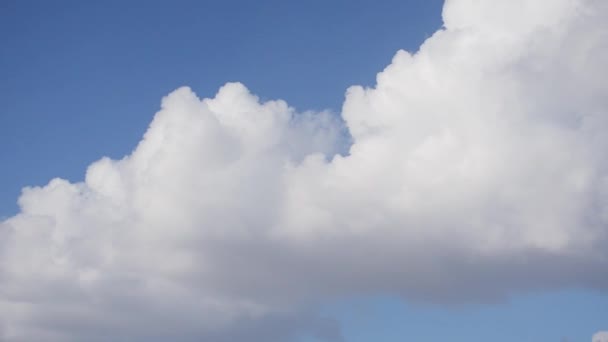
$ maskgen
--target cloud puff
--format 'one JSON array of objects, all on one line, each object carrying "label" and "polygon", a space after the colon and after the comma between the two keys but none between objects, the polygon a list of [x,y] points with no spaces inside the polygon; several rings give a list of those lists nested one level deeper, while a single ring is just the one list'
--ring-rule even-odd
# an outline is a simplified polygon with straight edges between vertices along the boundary
[{"label": "cloud puff", "polygon": [[608,342],[608,331],[600,331],[596,333],[595,333],[592,338],[592,342]]},{"label": "cloud puff", "polygon": [[323,340],[342,340],[337,326],[315,314],[315,306],[330,299],[354,294],[393,293],[408,299],[445,303],[495,300],[520,291],[573,287],[608,289],[608,157],[608,85],[603,68],[608,56],[608,3],[593,0],[495,1],[450,0],[444,5],[444,25],[413,54],[399,50],[390,65],[378,75],[375,88],[350,87],[339,119],[330,113],[297,112],[282,101],[261,102],[240,83],[225,84],[213,98],[200,100],[189,88],[180,88],[166,97],[145,135],[133,152],[119,161],[103,158],[89,166],[84,182],[72,183],[56,178],[46,186],[25,188],[19,200],[21,213],[0,223],[0,336],[5,341],[152,340],[249,340],[252,335],[271,341],[287,340],[309,333]]}]

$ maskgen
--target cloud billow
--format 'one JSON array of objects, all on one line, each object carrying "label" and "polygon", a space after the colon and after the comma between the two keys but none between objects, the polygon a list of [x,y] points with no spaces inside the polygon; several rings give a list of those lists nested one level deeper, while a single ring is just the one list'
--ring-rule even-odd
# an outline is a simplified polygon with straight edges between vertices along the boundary
[{"label": "cloud billow", "polygon": [[442,303],[495,301],[517,292],[578,287],[608,290],[608,157],[608,86],[603,68],[608,56],[608,3],[592,0],[494,1],[448,0],[444,8],[444,25],[413,54],[400,50],[372,88],[350,87],[339,118],[327,112],[297,112],[282,100],[262,102],[240,83],[225,84],[213,98],[200,100],[189,88],[181,88],[166,96],[145,135],[133,152],[120,160],[102,159],[89,166],[84,182],[72,183],[56,178],[46,186],[25,188],[19,200],[20,213],[0,223],[0,338],[7,341],[210,340],[289,340],[308,333],[324,340],[341,340],[338,326],[315,313],[319,304],[349,295],[387,293],[408,299]]}]

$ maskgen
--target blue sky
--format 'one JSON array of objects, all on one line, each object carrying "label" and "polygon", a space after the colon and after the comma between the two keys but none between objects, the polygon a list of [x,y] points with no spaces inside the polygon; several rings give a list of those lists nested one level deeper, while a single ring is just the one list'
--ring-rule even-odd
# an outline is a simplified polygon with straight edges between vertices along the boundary
[{"label": "blue sky", "polygon": [[491,304],[449,307],[415,303],[407,304],[395,297],[375,297],[344,301],[333,305],[327,311],[328,316],[337,318],[342,324],[346,340],[354,342],[373,341],[401,341],[405,340],[418,341],[487,341],[590,341],[592,333],[604,327],[608,314],[608,300],[605,295],[583,291],[554,291],[556,292],[528,294],[516,296],[506,301]]},{"label": "blue sky", "polygon": [[[201,97],[213,97],[223,84],[234,81],[242,82],[263,100],[282,99],[300,111],[329,109],[336,117],[340,113],[346,90],[351,85],[374,86],[378,72],[385,68],[399,49],[413,52],[442,25],[442,0],[325,1],[315,0],[303,2],[271,0],[257,1],[150,1],[145,3],[113,1],[8,1],[0,4],[0,102],[0,218],[9,218],[19,212],[16,201],[23,186],[44,186],[51,178],[60,177],[73,182],[83,181],[88,165],[104,156],[119,159],[134,150],[160,106],[160,99],[178,87],[187,85]],[[444,305],[405,301],[389,293],[341,297],[323,304],[321,315],[338,321],[347,342],[378,341],[506,341],[589,341],[596,331],[608,329],[608,295],[579,285],[556,290],[520,291],[505,300],[472,304]]]},{"label": "blue sky", "polygon": [[213,2],[209,1],[185,1],[174,4],[160,1],[147,2],[146,6],[118,1],[84,4],[74,1],[62,1],[58,3],[7,1],[3,5],[0,35],[4,45],[0,63],[3,110],[0,125],[3,190],[0,213],[6,215],[16,213],[15,199],[24,185],[43,184],[56,175],[75,181],[83,179],[85,167],[102,156],[122,157],[134,148],[159,106],[160,98],[179,86],[188,85],[203,97],[213,96],[220,86],[229,81],[241,81],[262,98],[269,99],[282,98],[298,109],[340,109],[346,88],[355,84],[373,85],[376,73],[384,68],[398,49],[415,50],[423,40],[441,26],[441,1],[385,1],[379,4],[368,1],[315,1],[291,3],[276,0],[256,3],[244,1]]}]

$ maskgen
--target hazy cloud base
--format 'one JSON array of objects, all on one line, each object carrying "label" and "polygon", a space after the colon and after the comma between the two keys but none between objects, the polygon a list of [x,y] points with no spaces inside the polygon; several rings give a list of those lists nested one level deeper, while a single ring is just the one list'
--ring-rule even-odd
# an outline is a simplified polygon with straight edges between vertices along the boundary
[{"label": "hazy cloud base", "polygon": [[87,169],[85,182],[73,184],[57,178],[44,187],[25,188],[19,200],[21,213],[0,223],[0,338],[4,341],[167,341],[287,341],[306,333],[324,340],[342,340],[336,323],[316,316],[315,307],[331,299],[356,294],[392,293],[408,299],[445,303],[495,300],[516,292],[574,287],[608,290],[608,134],[608,84],[604,70],[608,55],[608,3],[600,0],[447,0],[443,15],[445,27],[429,38],[415,55],[400,50],[372,88],[352,87],[347,92],[340,119],[330,113],[298,113],[281,100],[262,103],[240,83],[225,84],[214,98],[200,100],[189,88],[180,88],[167,96],[141,142],[131,154],[120,160],[100,159]]},{"label": "hazy cloud base", "polygon": [[592,338],[592,342],[608,342],[608,331],[600,331],[596,333],[595,333]]}]

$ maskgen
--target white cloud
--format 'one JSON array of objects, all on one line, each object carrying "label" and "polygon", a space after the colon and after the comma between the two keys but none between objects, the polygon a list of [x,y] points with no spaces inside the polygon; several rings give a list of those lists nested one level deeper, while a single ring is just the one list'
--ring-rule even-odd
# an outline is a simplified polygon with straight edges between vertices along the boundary
[{"label": "white cloud", "polygon": [[[608,56],[608,4],[593,0],[495,1],[449,0],[444,9],[445,29],[438,31],[413,55],[401,50],[378,78],[375,88],[350,87],[339,121],[329,113],[297,113],[283,101],[261,102],[240,83],[226,84],[213,99],[199,100],[189,88],[181,88],[168,95],[136,150],[121,160],[100,159],[87,169],[85,182],[74,184],[56,178],[46,186],[23,189],[19,214],[0,223],[0,337],[7,341],[76,341],[104,335],[98,339],[154,340],[180,339],[245,340],[253,334],[267,340],[286,340],[303,331],[312,331],[328,341],[341,339],[334,326],[314,315],[314,305],[329,299],[359,293],[397,293],[408,299],[442,302],[490,300],[521,291],[579,286],[608,290],[608,229],[608,134],[608,89],[603,68]],[[352,136],[352,144],[345,150],[345,132]]]},{"label": "white cloud", "polygon": [[608,331],[600,331],[596,333],[595,333],[592,338],[592,342],[608,342]]}]

